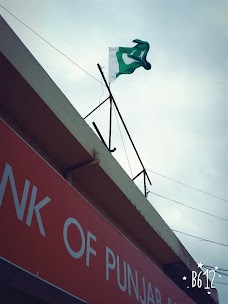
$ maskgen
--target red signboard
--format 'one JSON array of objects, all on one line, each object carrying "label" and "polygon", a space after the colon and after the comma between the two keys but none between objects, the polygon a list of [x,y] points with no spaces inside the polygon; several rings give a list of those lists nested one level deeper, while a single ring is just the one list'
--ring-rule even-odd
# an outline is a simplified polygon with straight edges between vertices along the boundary
[{"label": "red signboard", "polygon": [[0,159],[0,256],[6,259],[45,280],[67,291],[91,304],[134,304],[138,303],[145,304],[193,304],[194,302],[170,280],[130,242],[101,215],[74,189],[11,129],[0,119],[0,138],[1,142]]}]

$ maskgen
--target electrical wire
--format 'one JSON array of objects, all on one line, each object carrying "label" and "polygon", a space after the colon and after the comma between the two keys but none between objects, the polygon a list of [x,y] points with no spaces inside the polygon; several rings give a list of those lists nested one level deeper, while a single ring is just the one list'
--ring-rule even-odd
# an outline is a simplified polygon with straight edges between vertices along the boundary
[{"label": "electrical wire", "polygon": [[[103,86],[101,87],[105,86],[103,83],[88,72],[78,64],[65,54],[47,40],[44,38],[34,30],[22,21],[7,9],[5,7],[0,4],[0,7],[10,14],[13,17],[31,31],[42,40],[67,59],[92,78],[98,82]],[[190,188],[194,190],[205,194],[212,197],[228,202],[228,200],[225,199],[209,193],[196,188],[183,183],[173,179],[161,174],[151,170],[147,169],[145,170],[148,171],[152,173],[160,176],[167,179],[182,185],[186,187]]]},{"label": "electrical wire", "polygon": [[228,283],[219,282],[215,282],[215,281],[213,282],[217,284],[228,285]]},{"label": "electrical wire", "polygon": [[[221,275],[226,276],[228,277],[228,274],[222,272],[214,269],[210,269],[213,270],[217,273],[219,274],[223,274]],[[209,270],[209,269],[208,268],[208,270]]]},{"label": "electrical wire", "polygon": [[[208,268],[214,269],[215,267],[207,265],[203,265],[203,267]],[[227,269],[223,269],[219,267],[218,268],[219,270],[224,271],[228,271]]]},{"label": "electrical wire", "polygon": [[210,240],[199,237],[192,235],[176,230],[172,229],[173,232],[175,232],[186,235],[190,237],[197,238],[195,239],[200,239],[200,240],[212,243],[226,247],[228,247],[228,245],[226,244],[220,243]]},{"label": "electrical wire", "polygon": [[[0,7],[10,14],[13,17],[27,28],[42,40],[50,46],[56,51],[63,56],[80,69],[89,76],[101,84],[103,88],[104,84],[99,80],[92,75],[83,68],[69,57],[53,45],[34,30],[22,21],[7,9],[3,6],[0,3]],[[145,169],[148,171],[154,174],[155,174],[172,181],[194,190],[205,194],[212,197],[228,202],[228,200],[209,193],[183,183],[168,177],[161,174],[148,169]],[[226,221],[228,221],[228,220],[211,214],[184,204],[170,199],[152,192],[149,192],[155,195],[159,196],[163,198],[195,210],[217,218]],[[175,230],[172,231],[179,233],[195,238],[212,243],[223,246],[228,247],[228,245],[216,242],[198,237],[182,232]],[[118,120],[116,116],[115,109],[114,111],[115,115],[118,125],[122,140],[126,155],[131,173],[132,177],[134,177],[133,176],[129,160],[123,138],[120,128]],[[228,284],[220,282],[214,282],[218,284],[228,285]],[[217,272],[228,276],[228,275],[220,272],[216,271]],[[222,270],[224,271],[228,271],[228,270]]]},{"label": "electrical wire", "polygon": [[80,69],[95,80],[100,83],[104,86],[104,84],[88,72],[78,64],[61,51],[44,38],[34,30],[22,21],[7,9],[0,4],[1,9],[2,8],[18,21],[26,27],[36,35],[42,40],[63,56]]},{"label": "electrical wire", "polygon": [[124,142],[124,141],[121,130],[117,116],[115,109],[115,107],[113,107],[114,112],[117,123],[121,137],[125,152],[125,153],[128,163],[131,174],[132,179],[133,177],[133,175],[130,163],[127,152]]},{"label": "electrical wire", "polygon": [[[99,80],[92,75],[83,68],[69,57],[61,51],[47,40],[44,38],[34,30],[22,21],[7,9],[3,6],[0,3],[0,7],[10,14],[13,17],[31,31],[42,40],[46,43],[63,56],[92,78],[98,82],[101,83],[102,87],[105,85]],[[156,172],[149,169],[146,169],[146,171],[148,171],[152,173],[160,176],[167,179],[182,185],[186,187],[190,188],[194,190],[205,194],[212,197],[228,202],[228,200],[225,199],[209,193],[196,188],[183,183],[173,179],[161,174]]]},{"label": "electrical wire", "polygon": [[102,80],[103,79],[101,75],[101,82],[100,80],[101,83],[102,93],[99,98],[99,106],[98,110],[100,111],[101,99],[101,98],[104,94],[104,86]]},{"label": "electrical wire", "polygon": [[[56,51],[59,53],[83,71],[88,75],[98,82],[103,86],[106,86],[102,82],[89,73],[87,71],[74,61],[61,51],[53,45],[47,40],[44,38],[34,30],[22,21],[7,9],[3,6],[0,3],[0,7],[4,9],[7,12],[19,22],[29,29],[31,31],[36,35],[42,40],[50,46]],[[133,178],[132,170],[131,169],[129,160],[127,155],[129,167]],[[124,145],[125,152],[126,154],[126,149]],[[122,140],[123,142],[123,137]],[[121,134],[121,131],[120,132]],[[121,136],[122,138],[122,135]]]},{"label": "electrical wire", "polygon": [[[214,268],[216,267],[213,267],[204,265],[202,266],[208,270],[212,270],[219,274],[223,274],[221,275],[226,276],[228,277],[228,274],[220,271],[221,270],[223,270],[218,268],[218,270]],[[227,271],[226,269],[225,271]]]},{"label": "electrical wire", "polygon": [[179,184],[186,187],[190,188],[194,190],[202,193],[215,198],[223,201],[228,202],[228,200],[217,196],[213,194],[209,193],[194,187],[188,185],[184,183],[178,181],[174,179],[170,178],[166,176],[151,170],[147,169],[145,170],[148,171],[152,173],[162,177]]},{"label": "electrical wire", "polygon": [[150,193],[157,196],[167,200],[183,206],[187,208],[189,208],[198,212],[208,215],[212,217],[214,217],[221,220],[226,221],[228,222],[228,219],[223,218],[212,214],[201,210],[190,206],[185,204],[172,199],[166,197],[162,195],[152,192],[148,190],[148,193]]}]

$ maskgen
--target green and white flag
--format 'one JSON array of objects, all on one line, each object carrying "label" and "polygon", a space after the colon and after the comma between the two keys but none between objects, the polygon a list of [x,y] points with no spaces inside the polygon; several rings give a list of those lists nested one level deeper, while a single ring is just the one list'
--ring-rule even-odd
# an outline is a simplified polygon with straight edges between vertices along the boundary
[{"label": "green and white flag", "polygon": [[136,46],[132,47],[133,48],[127,47],[110,47],[109,50],[109,83],[110,83],[116,79],[119,75],[124,74],[130,74],[134,72],[136,68],[143,67],[147,70],[151,70],[151,65],[146,59],[150,46],[148,42],[139,40],[140,39],[136,39],[132,41],[136,43]]}]

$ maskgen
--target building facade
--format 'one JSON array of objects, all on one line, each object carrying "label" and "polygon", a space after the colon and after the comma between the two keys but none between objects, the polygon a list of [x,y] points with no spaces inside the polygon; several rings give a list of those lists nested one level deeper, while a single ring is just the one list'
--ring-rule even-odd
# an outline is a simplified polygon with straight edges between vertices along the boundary
[{"label": "building facade", "polygon": [[[218,303],[217,291],[213,289],[209,295],[204,288],[190,288],[192,271],[199,273],[199,268],[182,244],[97,137],[4,20],[0,17],[1,80],[0,117],[0,138],[1,142],[0,159],[0,303],[41,303],[136,304],[213,304]],[[183,281],[183,276],[188,278],[187,282]]]}]

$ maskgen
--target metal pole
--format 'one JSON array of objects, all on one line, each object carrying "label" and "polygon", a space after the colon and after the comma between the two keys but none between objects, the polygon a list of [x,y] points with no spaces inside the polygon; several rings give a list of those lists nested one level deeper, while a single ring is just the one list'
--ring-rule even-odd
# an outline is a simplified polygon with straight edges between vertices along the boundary
[{"label": "metal pole", "polygon": [[148,175],[144,166],[137,150],[132,139],[126,126],[123,119],[121,114],[113,97],[113,102],[118,113],[121,120],[126,131],[131,142],[133,147],[140,162],[144,170],[150,184],[150,185],[152,184],[150,180]]},{"label": "metal pole", "polygon": [[103,143],[106,147],[108,150],[108,148],[99,130],[95,123],[96,122],[92,122],[92,123],[100,138]]},{"label": "metal pole", "polygon": [[112,97],[113,98],[110,88],[105,77],[101,68],[99,64],[97,64],[99,70],[101,74],[107,88],[109,92],[111,98]]},{"label": "metal pole", "polygon": [[123,119],[121,114],[118,108],[114,98],[111,92],[110,87],[109,87],[105,77],[104,76],[103,72],[99,64],[97,64],[99,70],[101,74],[107,88],[109,92],[110,96],[111,99],[112,97],[112,101],[114,104],[120,118],[126,131],[131,142],[133,147],[140,162],[145,172],[145,174],[150,184],[151,186],[152,184],[148,175],[144,166],[137,150],[132,139],[126,126]]},{"label": "metal pole", "polygon": [[132,180],[134,180],[144,172],[144,168],[141,172],[140,170],[140,174],[139,172]]},{"label": "metal pole", "polygon": [[110,96],[109,95],[110,101],[110,114],[109,129],[109,150],[111,150],[111,137],[112,121],[112,105],[113,97],[109,86],[105,77],[101,68],[99,64],[97,64],[99,70],[101,74],[107,88],[109,92]]},{"label": "metal pole", "polygon": [[111,142],[112,128],[112,98],[110,95],[110,114],[109,129],[109,150],[111,150]]},{"label": "metal pole", "polygon": [[85,119],[89,116],[97,109],[103,104],[104,104],[104,102],[108,100],[110,97],[108,97],[94,109],[88,114],[83,118]]},{"label": "metal pole", "polygon": [[146,187],[146,172],[145,169],[143,173],[144,181],[144,192],[145,198],[147,195],[147,194],[146,190],[147,192]]}]

